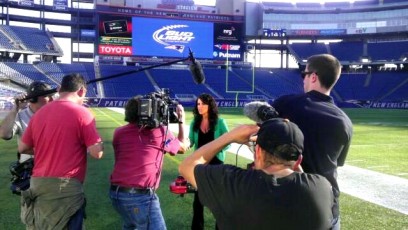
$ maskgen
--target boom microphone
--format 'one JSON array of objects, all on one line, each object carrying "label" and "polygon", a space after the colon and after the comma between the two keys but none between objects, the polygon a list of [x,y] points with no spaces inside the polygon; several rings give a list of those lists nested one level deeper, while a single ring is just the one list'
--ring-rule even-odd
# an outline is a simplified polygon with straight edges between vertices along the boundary
[{"label": "boom microphone", "polygon": [[16,99],[16,100],[21,102],[24,101],[30,100],[30,99],[38,97],[47,95],[56,93],[58,90],[59,89],[56,88],[52,89],[40,92],[40,93],[28,95],[25,97],[21,99]]},{"label": "boom microphone", "polygon": [[201,64],[194,58],[193,53],[189,47],[189,58],[191,62],[190,66],[189,67],[191,73],[194,81],[197,84],[201,84],[205,83],[205,77],[203,69]]},{"label": "boom microphone", "polygon": [[279,117],[279,113],[270,105],[266,102],[254,101],[253,102],[247,103],[244,107],[244,115],[250,119],[254,121],[259,125],[266,121],[270,119]]}]

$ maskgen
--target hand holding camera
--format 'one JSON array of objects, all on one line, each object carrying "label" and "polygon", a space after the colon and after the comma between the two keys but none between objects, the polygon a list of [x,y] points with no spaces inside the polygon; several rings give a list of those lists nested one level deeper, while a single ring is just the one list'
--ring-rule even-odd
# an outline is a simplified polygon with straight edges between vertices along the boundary
[{"label": "hand holding camera", "polygon": [[15,105],[15,109],[17,112],[22,109],[24,109],[27,105],[28,104],[26,100],[23,99],[27,96],[26,95],[25,93],[19,95],[14,98]]}]

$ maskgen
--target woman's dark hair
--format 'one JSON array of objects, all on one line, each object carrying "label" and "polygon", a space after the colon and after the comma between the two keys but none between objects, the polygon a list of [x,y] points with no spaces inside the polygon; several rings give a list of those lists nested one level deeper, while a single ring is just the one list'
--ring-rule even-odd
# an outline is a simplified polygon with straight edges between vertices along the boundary
[{"label": "woman's dark hair", "polygon": [[130,123],[136,123],[139,121],[138,110],[139,105],[141,97],[143,96],[137,95],[139,96],[134,96],[133,98],[129,99],[126,105],[125,106],[125,121],[129,122]]},{"label": "woman's dark hair", "polygon": [[210,130],[214,130],[215,127],[217,123],[218,117],[218,108],[215,100],[211,95],[204,93],[203,93],[196,99],[196,103],[194,109],[193,108],[194,121],[194,125],[193,130],[197,131],[198,130],[199,130],[202,119],[202,115],[199,114],[197,107],[198,102],[199,98],[201,100],[203,104],[208,105],[208,116],[209,120]]}]

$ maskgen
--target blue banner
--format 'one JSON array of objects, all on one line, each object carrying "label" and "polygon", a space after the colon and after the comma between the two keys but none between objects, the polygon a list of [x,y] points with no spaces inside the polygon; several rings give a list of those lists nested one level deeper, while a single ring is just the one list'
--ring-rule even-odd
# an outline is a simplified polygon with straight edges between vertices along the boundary
[{"label": "blue banner", "polygon": [[[127,98],[88,98],[86,105],[90,107],[119,107],[124,108],[128,100]],[[218,107],[244,107],[245,104],[250,102],[253,100],[240,100],[236,101],[236,100],[221,99],[217,99],[217,103],[216,101]],[[185,107],[194,107],[195,105],[195,100],[191,100],[193,101],[185,102],[180,103]],[[267,102],[271,103],[271,100]]]},{"label": "blue banner", "polygon": [[391,109],[408,109],[408,102],[372,102],[369,106],[369,108],[374,108]]},{"label": "blue banner", "polygon": [[33,7],[34,5],[34,0],[19,0],[18,3],[19,5],[24,6],[28,6]]},{"label": "blue banner", "polygon": [[[346,108],[371,108],[392,109],[408,109],[408,102],[382,102],[360,103],[356,103],[344,102],[342,103],[336,103],[339,107]],[[88,98],[87,102],[87,106],[94,107],[119,107],[124,108],[128,100],[127,98]],[[245,104],[254,100],[237,100],[229,99],[231,100],[225,99],[217,99],[216,103],[218,107],[224,108],[231,107],[229,108],[238,107],[244,107]],[[185,107],[195,107],[195,100],[180,103]],[[272,105],[273,100],[269,100],[268,103]]]},{"label": "blue banner", "polygon": [[56,10],[67,10],[68,4],[67,0],[53,0],[53,9]]},{"label": "blue banner", "polygon": [[90,30],[82,29],[81,32],[81,37],[96,37],[96,33],[95,30]]},{"label": "blue banner", "polygon": [[99,13],[120,14],[126,14],[134,16],[139,15],[151,17],[169,17],[182,19],[193,20],[217,21],[226,22],[228,21],[233,22],[244,22],[244,16],[236,15],[229,15],[209,14],[205,14],[198,12],[200,11],[194,12],[182,12],[174,10],[174,11],[165,10],[145,9],[134,8],[126,7],[120,7],[105,5],[100,5],[96,4],[96,9]]}]

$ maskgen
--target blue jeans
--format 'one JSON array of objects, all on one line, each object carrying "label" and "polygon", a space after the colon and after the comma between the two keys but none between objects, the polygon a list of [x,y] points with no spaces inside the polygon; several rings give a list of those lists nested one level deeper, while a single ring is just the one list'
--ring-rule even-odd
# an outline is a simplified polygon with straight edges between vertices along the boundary
[{"label": "blue jeans", "polygon": [[339,217],[333,219],[332,223],[332,227],[331,230],[340,230],[340,216],[337,216]]},{"label": "blue jeans", "polygon": [[68,223],[68,230],[77,230],[84,229],[84,223],[85,213],[86,201],[85,201],[81,208],[72,216]]},{"label": "blue jeans", "polygon": [[142,230],[165,230],[166,228],[165,222],[161,211],[159,199],[156,193],[151,192],[150,194],[136,194],[116,191],[110,190],[109,192],[111,201],[114,208],[119,213],[122,218],[123,222],[123,230],[135,230],[133,229]]}]

